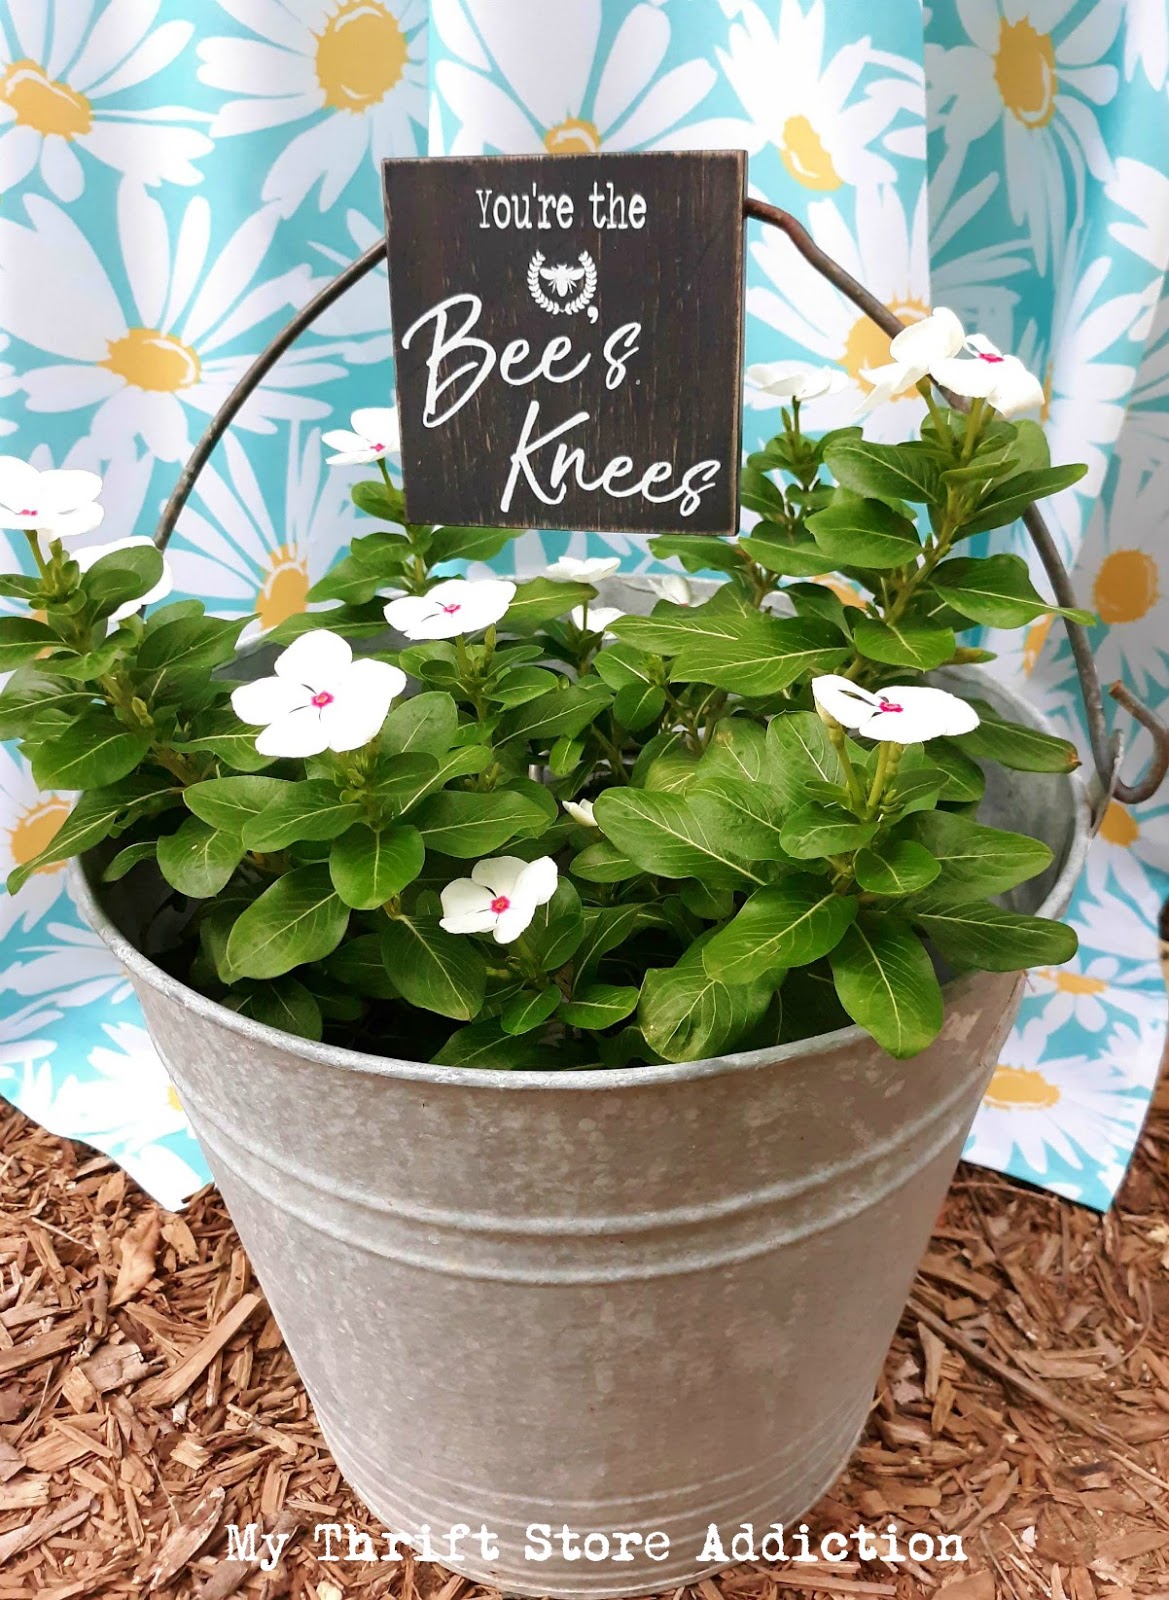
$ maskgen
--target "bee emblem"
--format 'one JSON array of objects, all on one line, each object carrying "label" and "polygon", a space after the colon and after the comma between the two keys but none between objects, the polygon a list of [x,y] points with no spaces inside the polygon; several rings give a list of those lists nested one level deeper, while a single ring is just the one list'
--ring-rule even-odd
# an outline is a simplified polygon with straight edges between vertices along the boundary
[{"label": "bee emblem", "polygon": [[[597,312],[590,305],[597,289],[597,270],[591,255],[586,250],[579,255],[577,264],[561,263],[546,265],[544,255],[538,251],[532,256],[527,273],[528,287],[535,302],[551,315],[572,315],[589,306],[589,321],[596,320]],[[547,284],[552,292],[547,293],[541,284]]]}]

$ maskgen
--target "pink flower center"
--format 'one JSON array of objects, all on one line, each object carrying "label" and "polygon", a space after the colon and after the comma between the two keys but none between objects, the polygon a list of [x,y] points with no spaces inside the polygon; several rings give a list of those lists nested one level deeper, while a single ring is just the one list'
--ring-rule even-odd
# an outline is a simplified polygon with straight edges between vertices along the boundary
[{"label": "pink flower center", "polygon": [[1001,355],[984,352],[977,352],[978,359],[991,364],[998,364],[1003,362],[1005,358]]},{"label": "pink flower center", "polygon": [[315,708],[323,709],[333,703],[335,698],[333,694],[323,690],[313,695],[311,703]]},{"label": "pink flower center", "polygon": [[22,508],[17,514],[22,517],[32,519],[37,517],[39,512],[34,508]]},{"label": "pink flower center", "polygon": [[903,711],[903,706],[899,704],[893,703],[882,697],[878,709],[882,713],[898,713]]},{"label": "pink flower center", "polygon": [[381,442],[374,442],[371,447],[375,452],[384,452],[386,448],[385,444]]},{"label": "pink flower center", "polygon": [[461,610],[461,603],[441,603],[440,610],[447,615],[453,615]]},{"label": "pink flower center", "polygon": [[500,895],[491,901],[490,906],[490,910],[495,914],[500,915],[507,911],[510,907],[510,898],[504,895]]}]

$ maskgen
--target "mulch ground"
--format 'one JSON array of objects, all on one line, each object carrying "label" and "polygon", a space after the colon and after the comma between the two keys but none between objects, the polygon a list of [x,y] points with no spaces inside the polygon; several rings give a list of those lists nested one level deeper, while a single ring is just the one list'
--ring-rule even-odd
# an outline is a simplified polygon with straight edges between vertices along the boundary
[{"label": "mulch ground", "polygon": [[[378,1537],[381,1531],[342,1482],[216,1190],[204,1190],[181,1217],[160,1211],[105,1157],[51,1136],[8,1108],[0,1113],[0,1600],[159,1596],[159,1600],[340,1600],[341,1595],[402,1600],[475,1600],[492,1592],[425,1563],[322,1565],[311,1531],[319,1521],[350,1522]],[[784,1600],[798,1593],[892,1597],[944,1594],[946,1600],[1115,1600],[1169,1595],[1169,1084],[1164,1082],[1117,1207],[1104,1218],[975,1168],[959,1170],[894,1344],[865,1438],[846,1473],[807,1519],[814,1533],[874,1524],[961,1533],[970,1561],[960,1568],[853,1561],[825,1568],[742,1565],[694,1587],[701,1600]],[[275,1571],[226,1557],[231,1522],[295,1534]]]}]

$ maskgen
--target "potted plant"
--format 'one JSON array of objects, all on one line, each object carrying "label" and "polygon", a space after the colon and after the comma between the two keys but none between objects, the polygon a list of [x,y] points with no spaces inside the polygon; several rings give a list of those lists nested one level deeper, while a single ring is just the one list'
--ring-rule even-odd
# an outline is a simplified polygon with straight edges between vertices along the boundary
[{"label": "potted plant", "polygon": [[[1051,465],[1040,426],[1011,418],[1038,398],[1032,376],[940,310],[893,341],[891,365],[869,375],[875,398],[918,383],[930,409],[917,441],[881,446],[853,426],[813,439],[803,410],[837,378],[785,365],[748,375],[784,400],[783,429],[745,465],[741,498],[755,522],[741,538],[664,535],[649,548],[702,579],[620,579],[615,562],[567,559],[526,581],[446,575],[446,563],[499,558],[510,531],[409,525],[391,472],[394,413],[357,412],[331,460],[375,469],[352,496],[377,524],[309,596],[326,606],[280,625],[258,656],[238,653],[240,628],[187,599],[141,610],[166,584],[164,557],[145,539],[70,554],[70,538],[97,525],[95,477],[2,463],[4,526],[25,528],[35,571],[0,580],[30,614],[0,619],[0,733],[18,737],[42,786],[81,791],[57,837],[8,880],[12,892],[41,865],[83,855],[77,893],[125,965],[343,1470],[384,1521],[415,1539],[465,1522],[490,1534],[432,1547],[439,1560],[520,1593],[613,1595],[671,1586],[721,1564],[705,1530],[796,1518],[840,1470],[863,1423],[880,1363],[1029,966],[1066,961],[1077,941],[1059,920],[1087,838],[1075,751],[980,669],[989,654],[961,642],[976,627],[1022,628],[1052,610],[1016,555],[973,556],[969,541],[1078,479],[1083,468]],[[973,399],[967,411],[937,403],[929,378]],[[606,1541],[573,1553],[560,1528]]]}]

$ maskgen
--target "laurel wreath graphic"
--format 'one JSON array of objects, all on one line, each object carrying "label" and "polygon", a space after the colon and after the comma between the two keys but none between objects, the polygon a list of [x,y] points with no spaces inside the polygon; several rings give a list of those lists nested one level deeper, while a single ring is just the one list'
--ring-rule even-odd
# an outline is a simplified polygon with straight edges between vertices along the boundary
[{"label": "laurel wreath graphic", "polygon": [[589,305],[595,294],[597,286],[597,269],[589,252],[583,250],[578,257],[579,266],[584,270],[584,280],[581,290],[571,299],[559,301],[553,299],[545,293],[540,284],[541,269],[546,259],[543,253],[537,251],[531,259],[527,274],[527,282],[532,297],[539,306],[551,315],[569,315],[577,313]]}]

